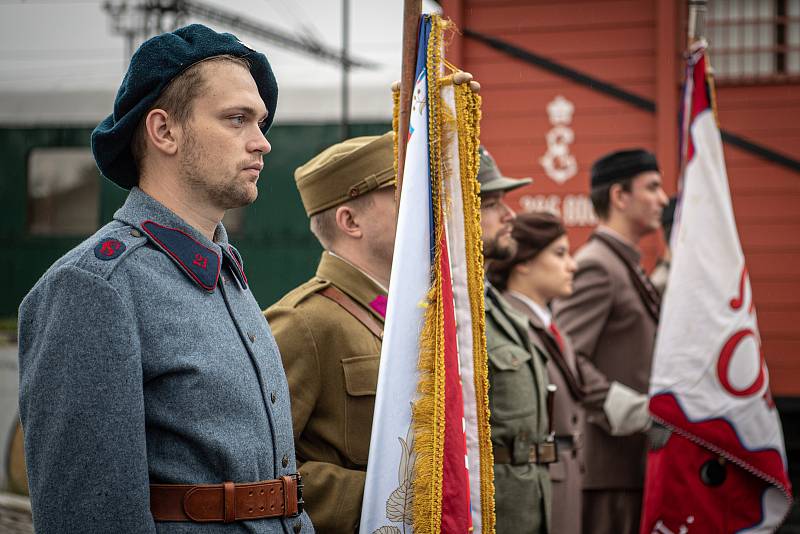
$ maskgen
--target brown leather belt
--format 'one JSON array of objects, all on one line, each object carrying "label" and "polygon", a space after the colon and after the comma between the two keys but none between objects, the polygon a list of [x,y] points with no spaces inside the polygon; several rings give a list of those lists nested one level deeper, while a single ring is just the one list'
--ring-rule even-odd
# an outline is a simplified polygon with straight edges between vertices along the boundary
[{"label": "brown leather belt", "polygon": [[558,462],[556,444],[552,442],[545,442],[547,443],[531,444],[526,463],[514,462],[508,448],[495,445],[493,451],[495,464],[506,464],[523,465],[527,463],[532,464],[544,465]]},{"label": "brown leather belt", "polygon": [[200,485],[165,484],[150,484],[150,509],[155,521],[229,522],[258,519],[296,516],[303,512],[302,481],[300,474],[289,476],[283,476],[279,479],[250,483],[240,483],[226,482],[222,484]]}]

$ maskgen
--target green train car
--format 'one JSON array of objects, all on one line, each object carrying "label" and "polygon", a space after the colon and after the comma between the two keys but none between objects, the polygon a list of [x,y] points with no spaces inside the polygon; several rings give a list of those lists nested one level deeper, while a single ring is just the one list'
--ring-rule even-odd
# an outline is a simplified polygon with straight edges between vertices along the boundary
[{"label": "green train car", "polygon": [[[0,127],[0,246],[2,250],[1,271],[6,282],[4,291],[0,292],[0,317],[14,318],[22,298],[53,262],[112,218],[114,212],[124,201],[126,192],[100,176],[91,157],[89,142],[92,126],[37,126],[30,127]],[[276,124],[268,134],[273,151],[265,157],[265,167],[259,182],[260,195],[253,205],[227,213],[225,222],[232,241],[244,255],[246,272],[257,300],[264,309],[289,289],[314,274],[321,249],[311,233],[293,178],[294,169],[328,146],[339,141],[339,124]],[[381,134],[391,129],[388,122],[350,124],[350,136]]]}]

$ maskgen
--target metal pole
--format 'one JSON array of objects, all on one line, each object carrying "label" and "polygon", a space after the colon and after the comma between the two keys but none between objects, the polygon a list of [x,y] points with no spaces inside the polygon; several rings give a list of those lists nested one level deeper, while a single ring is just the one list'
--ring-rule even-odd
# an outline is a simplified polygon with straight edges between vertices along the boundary
[{"label": "metal pole", "polygon": [[705,29],[705,21],[707,9],[707,0],[688,0],[689,11],[688,30],[688,45],[690,46],[696,41],[704,37]]},{"label": "metal pole", "polygon": [[342,69],[341,92],[341,114],[340,136],[343,141],[350,137],[349,130],[349,72],[350,68],[349,59],[349,0],[342,0]]}]

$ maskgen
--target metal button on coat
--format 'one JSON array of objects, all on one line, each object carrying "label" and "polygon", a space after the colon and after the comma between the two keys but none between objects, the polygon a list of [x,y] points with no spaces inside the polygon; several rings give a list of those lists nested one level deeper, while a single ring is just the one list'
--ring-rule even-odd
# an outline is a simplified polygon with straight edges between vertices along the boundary
[{"label": "metal button on coat", "polygon": [[137,238],[142,236],[142,234],[139,230],[134,228],[130,231],[130,235]]},{"label": "metal button on coat", "polygon": [[256,337],[255,334],[250,333],[248,336],[251,342],[254,343],[256,341]]},{"label": "metal button on coat", "polygon": [[277,397],[275,393],[273,391],[270,395],[270,399],[273,404],[276,402]]},{"label": "metal button on coat", "polygon": [[289,460],[287,455],[284,455],[282,459],[282,465],[284,468],[288,466]]}]

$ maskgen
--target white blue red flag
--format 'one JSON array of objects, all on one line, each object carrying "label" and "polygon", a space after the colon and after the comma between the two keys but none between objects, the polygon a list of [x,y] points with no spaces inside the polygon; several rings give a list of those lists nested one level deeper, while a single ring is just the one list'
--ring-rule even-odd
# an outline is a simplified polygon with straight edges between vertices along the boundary
[{"label": "white blue red flag", "polygon": [[466,86],[457,87],[443,74],[442,35],[446,25],[439,17],[425,15],[420,25],[417,66],[386,318],[360,530],[362,534],[493,532],[494,527],[487,374],[483,314],[483,282],[477,181],[479,97]]},{"label": "white blue red flag", "polygon": [[721,139],[715,115],[713,84],[708,73],[704,42],[692,49],[687,69],[683,116],[683,152],[685,160],[672,239],[672,265],[662,309],[651,379],[650,410],[654,419],[672,431],[665,444],[649,452],[641,533],[772,533],[781,525],[792,503],[781,423],[769,390],[769,373],[762,353],[753,294],[735,222]]}]

